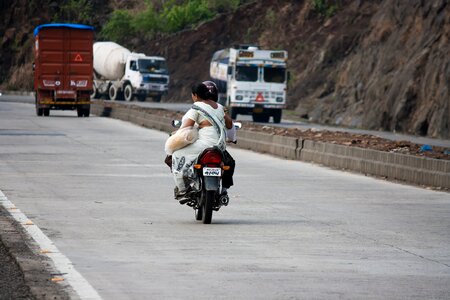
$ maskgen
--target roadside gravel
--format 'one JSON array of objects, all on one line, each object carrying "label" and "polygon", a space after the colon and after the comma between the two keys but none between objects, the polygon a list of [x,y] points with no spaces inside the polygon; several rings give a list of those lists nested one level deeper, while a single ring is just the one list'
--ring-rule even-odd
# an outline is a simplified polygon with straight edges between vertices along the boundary
[{"label": "roadside gravel", "polygon": [[52,265],[49,259],[39,254],[38,249],[33,249],[34,243],[29,236],[27,236],[21,227],[9,214],[4,207],[0,205],[0,299],[29,299],[46,300],[50,299],[57,300],[63,300],[70,299],[65,283],[52,282]]},{"label": "roadside gravel", "polygon": [[32,295],[30,289],[25,283],[24,277],[22,272],[16,262],[10,254],[1,240],[0,241],[0,299],[35,299]]}]

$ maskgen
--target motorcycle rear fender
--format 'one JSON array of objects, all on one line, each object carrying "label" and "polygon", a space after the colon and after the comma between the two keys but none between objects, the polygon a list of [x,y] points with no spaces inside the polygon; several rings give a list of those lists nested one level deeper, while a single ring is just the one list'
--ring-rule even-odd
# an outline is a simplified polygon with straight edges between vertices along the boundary
[{"label": "motorcycle rear fender", "polygon": [[208,176],[204,176],[203,180],[205,188],[208,191],[215,191],[219,189],[220,183],[220,177]]}]

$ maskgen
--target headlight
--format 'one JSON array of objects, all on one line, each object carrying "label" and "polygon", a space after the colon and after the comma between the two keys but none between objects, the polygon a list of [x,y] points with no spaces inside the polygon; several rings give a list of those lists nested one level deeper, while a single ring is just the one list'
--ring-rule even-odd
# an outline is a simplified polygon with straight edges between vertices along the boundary
[{"label": "headlight", "polygon": [[276,97],[276,102],[283,102],[283,98],[281,97]]},{"label": "headlight", "polygon": [[243,96],[241,95],[236,95],[235,99],[238,100],[243,100]]}]

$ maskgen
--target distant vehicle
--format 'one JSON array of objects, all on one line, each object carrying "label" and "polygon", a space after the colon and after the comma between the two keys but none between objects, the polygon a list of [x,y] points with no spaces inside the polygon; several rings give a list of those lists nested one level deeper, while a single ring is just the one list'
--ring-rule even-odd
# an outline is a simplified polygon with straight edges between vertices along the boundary
[{"label": "distant vehicle", "polygon": [[286,98],[288,74],[287,71],[287,61],[288,55],[287,51],[281,50],[262,50],[255,46],[242,45],[231,48],[223,49],[214,53],[210,65],[210,75],[213,81],[217,84],[220,93],[219,102],[224,105],[229,106],[232,119],[236,119],[237,114],[252,115],[254,122],[268,122],[272,115],[274,123],[280,123],[282,115],[282,109],[286,107]]},{"label": "distant vehicle", "polygon": [[67,24],[55,23],[53,24],[45,24],[37,26],[34,31],[35,41],[35,57],[33,65],[34,73],[34,82],[36,113],[39,116],[49,116],[51,109],[58,110],[77,110],[78,117],[89,117],[90,111],[90,95],[92,91],[93,79],[93,60],[92,51],[94,28],[90,26],[78,24]]},{"label": "distant vehicle", "polygon": [[98,98],[105,94],[107,99],[116,100],[123,100],[130,101],[137,97],[139,101],[144,101],[147,97],[151,96],[155,102],[160,102],[162,95],[167,94],[169,82],[169,74],[165,58],[158,56],[147,56],[144,54],[131,52],[127,49],[113,42],[97,42],[93,44],[94,62],[94,87],[92,97]]}]

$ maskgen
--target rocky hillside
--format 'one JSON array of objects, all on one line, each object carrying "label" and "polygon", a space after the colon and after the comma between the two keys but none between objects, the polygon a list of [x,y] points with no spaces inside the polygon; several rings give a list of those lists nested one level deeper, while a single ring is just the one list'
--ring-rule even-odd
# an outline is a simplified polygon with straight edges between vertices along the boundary
[{"label": "rocky hillside", "polygon": [[[395,131],[442,138],[450,138],[450,11],[450,6],[446,0],[377,0],[371,1],[357,0],[324,1],[306,0],[301,1],[266,0],[252,2],[242,6],[234,14],[224,14],[191,30],[149,40],[131,37],[128,47],[150,54],[160,54],[167,57],[172,77],[171,91],[166,101],[188,101],[190,84],[208,78],[209,61],[213,52],[222,48],[241,43],[256,43],[264,48],[285,49],[289,52],[289,68],[291,75],[289,86],[289,106],[301,116],[314,122],[372,129]],[[0,7],[3,21],[0,30],[4,37],[0,45],[2,51],[0,80],[3,88],[13,88],[30,89],[32,80],[30,70],[32,38],[32,28],[46,19],[28,16],[10,17],[12,7]],[[102,9],[94,26],[99,27],[106,18],[110,10]],[[338,8],[331,11],[318,9],[318,2],[324,3],[325,8]],[[94,1],[98,5],[102,2],[118,4],[122,1]],[[31,13],[23,10],[15,13],[24,14]],[[15,23],[20,19],[24,20],[21,25]],[[138,5],[139,1],[132,1],[133,5]]]}]

